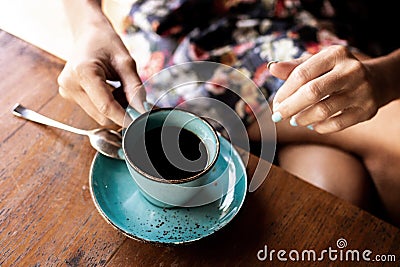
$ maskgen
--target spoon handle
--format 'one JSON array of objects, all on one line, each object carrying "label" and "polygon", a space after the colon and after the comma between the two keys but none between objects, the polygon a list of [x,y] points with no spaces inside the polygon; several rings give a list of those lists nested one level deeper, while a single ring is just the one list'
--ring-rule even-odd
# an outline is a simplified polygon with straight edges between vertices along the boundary
[{"label": "spoon handle", "polygon": [[16,104],[13,109],[13,114],[16,116],[38,123],[58,128],[60,129],[69,131],[77,134],[84,135],[88,135],[88,131],[76,128],[62,123],[49,118],[42,115],[32,110],[28,109],[23,106],[19,104]]}]

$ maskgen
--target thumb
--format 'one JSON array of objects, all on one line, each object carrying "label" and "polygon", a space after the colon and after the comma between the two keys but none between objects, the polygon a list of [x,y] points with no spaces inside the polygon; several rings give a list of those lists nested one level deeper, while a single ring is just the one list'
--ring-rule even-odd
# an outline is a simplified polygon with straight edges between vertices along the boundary
[{"label": "thumb", "polygon": [[282,80],[286,80],[289,76],[292,71],[299,65],[312,56],[308,54],[299,58],[288,61],[276,62],[271,61],[267,64],[270,73],[274,76]]}]

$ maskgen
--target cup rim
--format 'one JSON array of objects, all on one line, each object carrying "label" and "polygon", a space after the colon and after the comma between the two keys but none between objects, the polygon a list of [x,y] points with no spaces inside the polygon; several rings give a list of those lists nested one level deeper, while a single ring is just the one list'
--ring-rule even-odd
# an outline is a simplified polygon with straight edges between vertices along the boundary
[{"label": "cup rim", "polygon": [[[206,120],[202,117],[190,111],[178,108],[173,108],[167,107],[165,108],[158,108],[150,110],[141,114],[129,124],[125,131],[122,142],[122,146],[125,159],[132,168],[140,174],[148,179],[152,180],[156,182],[164,183],[169,184],[181,184],[196,180],[197,179],[204,175],[213,168],[218,158],[220,151],[220,143],[217,132],[211,124]],[[134,164],[128,156],[126,149],[126,142],[125,136],[127,132],[132,126],[134,124],[149,114],[154,113],[165,111],[173,111],[173,110],[190,114],[200,120],[207,125],[207,126],[211,131],[216,141],[216,147],[215,156],[211,162],[200,172],[194,175],[180,179],[174,179],[170,180],[154,176],[142,170]]]}]

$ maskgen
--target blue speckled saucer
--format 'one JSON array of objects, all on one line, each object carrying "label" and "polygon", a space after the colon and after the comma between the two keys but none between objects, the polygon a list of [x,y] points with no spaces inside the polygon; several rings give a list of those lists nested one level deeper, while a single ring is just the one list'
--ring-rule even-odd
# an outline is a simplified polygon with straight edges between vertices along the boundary
[{"label": "blue speckled saucer", "polygon": [[[225,166],[229,166],[229,184],[236,184],[223,197],[207,205],[191,208],[179,208],[167,209],[158,207],[151,204],[142,196],[130,175],[125,163],[120,160],[112,159],[97,153],[93,160],[89,179],[92,197],[97,208],[106,221],[130,238],[148,242],[167,244],[181,244],[195,241],[214,233],[229,223],[239,211],[244,201],[247,189],[247,177],[245,167],[238,153],[225,138],[220,137],[221,145],[219,160],[225,161]],[[231,160],[231,164],[227,163]]]}]

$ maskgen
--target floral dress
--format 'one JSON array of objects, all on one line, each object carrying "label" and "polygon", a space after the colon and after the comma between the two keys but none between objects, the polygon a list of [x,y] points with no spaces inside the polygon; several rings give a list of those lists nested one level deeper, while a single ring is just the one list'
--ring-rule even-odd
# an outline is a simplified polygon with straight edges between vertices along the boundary
[{"label": "floral dress", "polygon": [[[346,41],[337,37],[327,24],[321,26],[313,13],[304,9],[300,1],[292,0],[137,0],[133,4],[129,14],[125,19],[122,39],[138,64],[138,72],[144,82],[168,67],[187,62],[207,61],[220,63],[224,66],[230,66],[255,83],[261,93],[257,93],[239,79],[237,72],[225,67],[212,69],[209,78],[210,82],[196,87],[187,86],[183,89],[172,91],[157,104],[161,106],[176,106],[189,100],[201,96],[222,101],[235,111],[246,126],[254,120],[254,110],[259,110],[265,101],[270,101],[283,82],[270,74],[266,66],[269,61],[276,60],[282,61],[299,57],[306,53],[314,54],[327,46],[334,44],[347,45]],[[162,75],[163,86],[146,86],[148,98],[152,101],[159,99],[164,94],[163,89],[180,80],[197,79],[195,70],[186,69],[183,71],[167,72]],[[211,104],[207,105],[200,101],[192,101],[190,109],[203,116],[218,113]],[[328,1],[320,1],[318,12],[325,17],[334,16],[334,11]],[[234,88],[235,93],[225,88]]]}]

